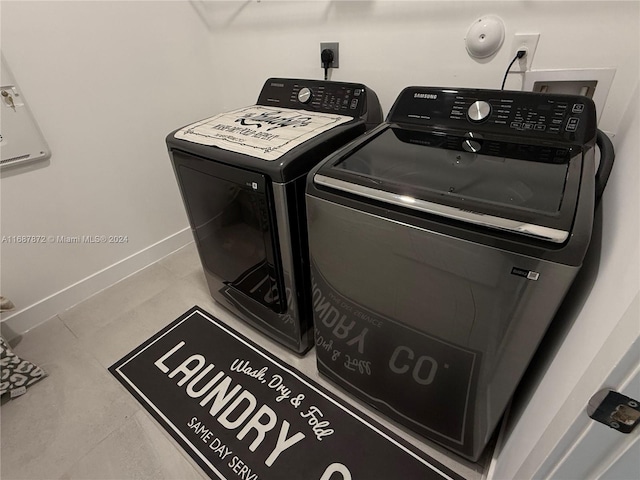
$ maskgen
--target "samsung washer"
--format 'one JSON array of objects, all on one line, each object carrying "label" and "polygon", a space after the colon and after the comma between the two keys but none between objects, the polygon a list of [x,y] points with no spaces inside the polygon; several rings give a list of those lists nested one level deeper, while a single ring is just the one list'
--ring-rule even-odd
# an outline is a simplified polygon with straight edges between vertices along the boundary
[{"label": "samsung washer", "polygon": [[594,209],[594,148],[596,137],[595,104],[588,98],[505,91],[411,87],[401,92],[384,124],[335,153],[310,172],[306,189],[318,368],[321,373],[398,422],[472,460],[478,460],[539,343],[581,265],[591,238]]}]

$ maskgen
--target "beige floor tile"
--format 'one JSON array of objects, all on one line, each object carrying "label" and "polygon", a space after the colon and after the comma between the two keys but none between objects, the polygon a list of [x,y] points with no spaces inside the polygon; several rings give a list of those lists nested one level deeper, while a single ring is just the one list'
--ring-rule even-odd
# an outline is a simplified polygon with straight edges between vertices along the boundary
[{"label": "beige floor tile", "polygon": [[166,268],[178,277],[184,277],[196,271],[201,271],[202,267],[195,243],[191,241],[191,243],[159,261],[158,264]]},{"label": "beige floor tile", "polygon": [[78,340],[60,319],[57,315],[51,319],[31,330],[26,334],[18,338],[16,342],[12,342],[14,353],[25,359],[37,364],[40,366],[50,360],[52,356],[57,352],[63,352],[72,348],[78,346]]},{"label": "beige floor tile", "polygon": [[81,338],[80,342],[85,349],[93,355],[104,367],[108,367],[195,305],[199,305],[205,309],[211,299],[197,284],[195,277],[176,280],[172,285],[136,307],[126,312],[92,333]]},{"label": "beige floor tile", "polygon": [[73,465],[62,475],[61,479],[81,479],[86,480],[109,479],[147,479],[160,480],[165,479],[200,480],[208,478],[195,462],[182,453],[178,445],[143,411],[139,411]]},{"label": "beige floor tile", "polygon": [[112,376],[88,354],[75,347],[65,350],[51,350],[40,359],[48,377],[29,388],[26,394],[4,404],[1,411],[2,453],[1,479],[44,479],[57,478],[137,411],[141,408],[134,399],[128,396]]},{"label": "beige floor tile", "polygon": [[154,264],[121,281],[83,302],[58,315],[74,334],[80,338],[91,334],[98,330],[118,316],[139,305],[169,286],[176,278],[170,271],[158,264]]},{"label": "beige floor tile", "polygon": [[184,280],[189,282],[195,291],[199,292],[201,294],[206,295],[207,299],[211,299],[211,295],[206,281],[205,275],[202,269],[199,269],[184,277]]}]

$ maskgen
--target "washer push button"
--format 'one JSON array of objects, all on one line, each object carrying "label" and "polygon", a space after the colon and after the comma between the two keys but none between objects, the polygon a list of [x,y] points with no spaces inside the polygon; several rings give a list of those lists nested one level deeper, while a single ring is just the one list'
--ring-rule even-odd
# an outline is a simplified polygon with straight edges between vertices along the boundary
[{"label": "washer push button", "polygon": [[566,131],[572,132],[576,132],[579,122],[579,118],[575,117],[570,117],[567,123],[566,127]]}]

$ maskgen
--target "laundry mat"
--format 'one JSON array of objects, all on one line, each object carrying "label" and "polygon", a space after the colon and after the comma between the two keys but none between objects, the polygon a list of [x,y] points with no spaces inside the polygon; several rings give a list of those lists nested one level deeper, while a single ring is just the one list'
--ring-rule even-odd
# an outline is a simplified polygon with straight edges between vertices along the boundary
[{"label": "laundry mat", "polygon": [[439,479],[464,480],[460,476],[412,447],[371,419],[350,407],[298,371],[289,366],[198,307],[194,307],[108,369],[156,419],[212,478],[231,480],[421,480]]}]

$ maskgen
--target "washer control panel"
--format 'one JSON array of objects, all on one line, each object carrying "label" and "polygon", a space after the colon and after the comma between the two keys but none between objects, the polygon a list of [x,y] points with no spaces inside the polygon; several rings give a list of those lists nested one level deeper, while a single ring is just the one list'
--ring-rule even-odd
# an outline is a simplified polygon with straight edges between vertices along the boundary
[{"label": "washer control panel", "polygon": [[596,126],[595,106],[591,99],[581,96],[545,94],[541,93],[470,89],[446,89],[427,87],[408,87],[400,94],[389,115],[389,122],[407,123],[428,126],[449,127],[505,135],[525,136],[551,140],[585,143],[595,138]]},{"label": "washer control panel", "polygon": [[331,113],[356,117],[362,117],[367,111],[367,90],[364,85],[352,83],[327,81],[272,78],[266,82],[259,96],[258,104],[326,113]]}]

